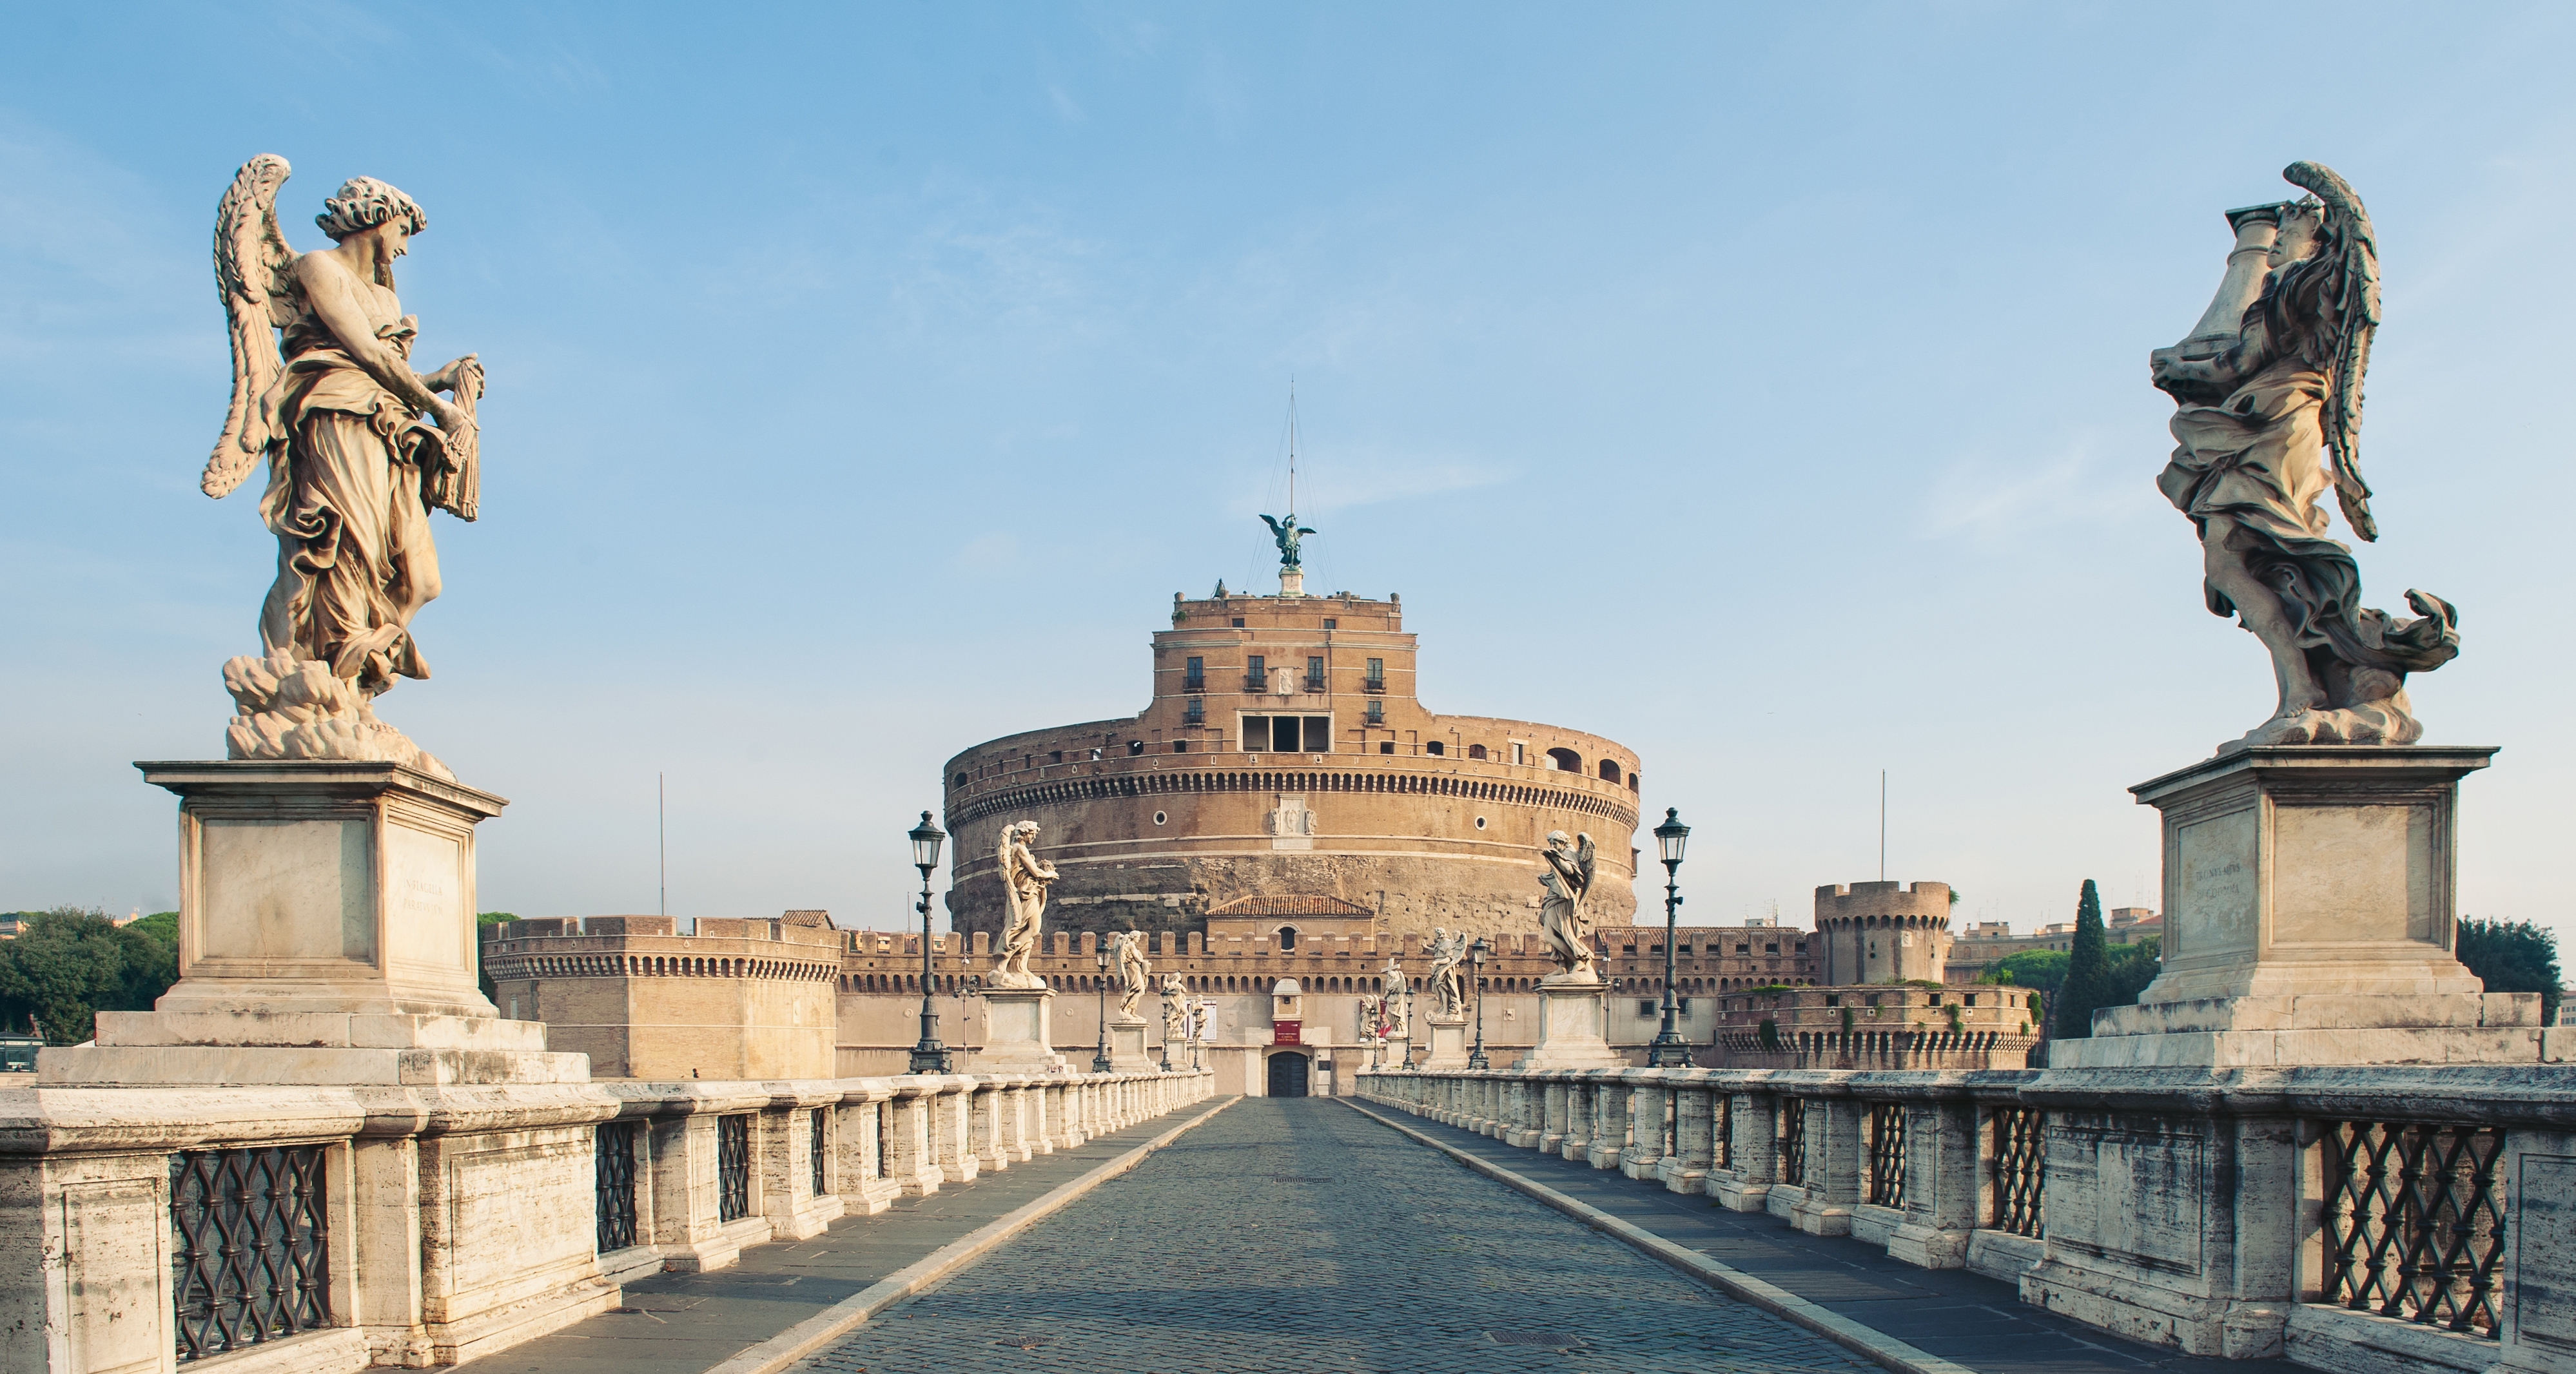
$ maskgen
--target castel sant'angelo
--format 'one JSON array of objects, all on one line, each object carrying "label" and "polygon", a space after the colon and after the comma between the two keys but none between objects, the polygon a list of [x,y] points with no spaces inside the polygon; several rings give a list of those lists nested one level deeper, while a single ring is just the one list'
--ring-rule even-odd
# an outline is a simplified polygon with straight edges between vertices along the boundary
[{"label": "castel sant'angelo", "polygon": [[1417,637],[1404,629],[1400,599],[1302,593],[1300,572],[1285,570],[1279,595],[1174,596],[1169,628],[1153,633],[1145,705],[1137,715],[1016,733],[970,747],[946,763],[945,817],[956,842],[950,909],[955,929],[999,933],[1005,905],[995,861],[1001,828],[1018,820],[1038,823],[1037,852],[1060,872],[1047,912],[1052,928],[1202,932],[1210,920],[1315,921],[1386,935],[1428,935],[1436,926],[1496,937],[1535,928],[1545,836],[1589,832],[1602,856],[1592,902],[1596,921],[1623,926],[1633,917],[1639,759],[1625,745],[1572,728],[1518,720],[1435,714],[1416,697]]}]

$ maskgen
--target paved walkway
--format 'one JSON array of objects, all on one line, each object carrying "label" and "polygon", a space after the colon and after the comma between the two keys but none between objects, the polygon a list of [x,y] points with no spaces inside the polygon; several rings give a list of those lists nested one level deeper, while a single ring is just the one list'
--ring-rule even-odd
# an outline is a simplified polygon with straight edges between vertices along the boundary
[{"label": "paved walkway", "polygon": [[[1807,1236],[1768,1214],[1739,1214],[1620,1174],[1518,1148],[1371,1101],[1364,1109],[1519,1175],[1930,1353],[1986,1374],[2143,1374],[2149,1370],[2202,1374],[2297,1374],[2304,1369],[2285,1360],[2235,1361],[2201,1358],[2123,1340],[2020,1302],[2014,1286],[1960,1270],[1928,1271],[1887,1258],[1883,1250],[1856,1240]],[[1399,1142],[1405,1137],[1367,1122]]]},{"label": "paved walkway", "polygon": [[840,1374],[931,1374],[935,1371],[1282,1374],[1354,1371],[1424,1374],[1542,1370],[1555,1374],[1873,1370],[1837,1345],[1704,1286],[1331,1100],[1246,1099],[927,1293],[895,1307],[801,1368]]},{"label": "paved walkway", "polygon": [[1198,1103],[975,1180],[927,1197],[905,1199],[875,1217],[844,1217],[818,1237],[745,1249],[736,1265],[704,1275],[659,1274],[625,1285],[625,1307],[464,1366],[482,1374],[698,1374],[810,1317],[987,1224],[1221,1104],[1221,1100]]}]

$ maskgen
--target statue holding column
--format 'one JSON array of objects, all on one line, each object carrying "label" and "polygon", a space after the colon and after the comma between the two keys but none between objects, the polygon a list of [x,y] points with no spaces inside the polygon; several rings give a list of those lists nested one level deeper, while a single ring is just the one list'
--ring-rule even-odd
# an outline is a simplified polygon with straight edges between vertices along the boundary
[{"label": "statue holding column", "polygon": [[1436,1000],[1435,1019],[1448,1019],[1463,1016],[1464,1006],[1463,980],[1458,970],[1466,955],[1468,938],[1464,931],[1452,932],[1436,926],[1433,936],[1426,949],[1433,964],[1424,984]]},{"label": "statue holding column", "polygon": [[1022,821],[1004,825],[996,854],[1006,900],[1006,920],[1001,945],[995,954],[990,981],[993,987],[1008,989],[1035,989],[1046,985],[1029,967],[1029,959],[1037,947],[1049,885],[1059,877],[1054,867],[1034,855],[1032,843],[1040,828],[1034,821]]},{"label": "statue holding column", "polygon": [[1584,908],[1597,865],[1597,845],[1587,832],[1571,840],[1560,830],[1547,835],[1547,847],[1541,854],[1546,865],[1539,878],[1546,891],[1541,904],[1541,930],[1559,970],[1543,981],[1555,983],[1595,983],[1601,980],[1595,970],[1591,922]]},{"label": "statue holding column", "polygon": [[283,157],[262,154],[243,166],[219,202],[214,266],[230,332],[233,378],[226,423],[200,478],[205,494],[221,499],[261,467],[268,475],[259,510],[278,542],[277,576],[259,615],[262,654],[229,660],[223,678],[238,710],[226,732],[229,758],[391,761],[452,780],[447,769],[374,714],[373,701],[402,677],[426,679],[431,671],[412,634],[413,618],[442,588],[428,512],[438,508],[470,522],[479,514],[479,446],[475,407],[484,385],[483,368],[471,353],[427,374],[412,371],[409,357],[420,326],[396,296],[393,263],[427,225],[422,208],[393,186],[366,176],[347,181],[315,218],[335,246],[302,254],[289,247],[276,219],[276,198],[291,169]]},{"label": "statue holding column", "polygon": [[2221,751],[2259,745],[2415,743],[2424,734],[2405,692],[2406,673],[2436,669],[2457,655],[2456,611],[2440,597],[2409,590],[2413,619],[2362,606],[2357,564],[2348,545],[2330,537],[2322,497],[2331,488],[2351,533],[2368,543],[2379,534],[2357,458],[2364,378],[2380,310],[2378,263],[2372,222],[2353,188],[2329,168],[2302,160],[2282,173],[2311,196],[2230,213],[2238,242],[2218,295],[2190,339],[2151,353],[2151,378],[2179,404],[2170,428],[2179,443],[2157,486],[2195,524],[2204,553],[2206,606],[2216,615],[2232,615],[2265,646],[2279,689],[2272,716]]}]

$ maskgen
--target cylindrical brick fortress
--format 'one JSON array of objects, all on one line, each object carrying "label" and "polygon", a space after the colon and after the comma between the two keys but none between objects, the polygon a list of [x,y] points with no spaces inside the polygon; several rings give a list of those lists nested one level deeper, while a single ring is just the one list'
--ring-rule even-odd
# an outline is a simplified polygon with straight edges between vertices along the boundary
[{"label": "cylindrical brick fortress", "polygon": [[949,905],[955,929],[999,932],[1004,908],[994,854],[1005,823],[1036,821],[1038,855],[1059,869],[1046,918],[1051,929],[1200,931],[1208,909],[1248,896],[1330,898],[1389,934],[1428,934],[1436,925],[1499,937],[1536,928],[1541,850],[1550,831],[1591,834],[1600,854],[1591,910],[1597,923],[1622,927],[1633,919],[1638,770],[1634,752],[1599,736],[1540,723],[1428,713],[1415,698],[1416,636],[1402,631],[1400,602],[1339,595],[1174,599],[1171,629],[1153,635],[1153,701],[1137,716],[1004,736],[959,753],[946,766],[945,816],[955,844]]},{"label": "cylindrical brick fortress", "polygon": [[1882,881],[1817,887],[1815,898],[1815,929],[1823,948],[1823,983],[1828,988],[1916,980],[1942,982],[1950,943],[1951,891],[1946,883],[1923,881],[1907,886],[1896,882]]}]

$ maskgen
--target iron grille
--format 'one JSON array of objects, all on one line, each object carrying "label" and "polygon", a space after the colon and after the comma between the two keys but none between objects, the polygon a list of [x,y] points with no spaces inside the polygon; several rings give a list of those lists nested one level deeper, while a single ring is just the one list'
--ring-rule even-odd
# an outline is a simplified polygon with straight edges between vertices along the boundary
[{"label": "iron grille", "polygon": [[1895,1208],[1904,1206],[1907,1165],[1905,1136],[1906,1116],[1903,1103],[1871,1103],[1869,1107],[1869,1201],[1873,1204]]},{"label": "iron grille", "polygon": [[883,1179],[892,1176],[892,1164],[890,1154],[890,1104],[878,1103],[874,1105],[876,1146],[875,1169],[876,1177]]},{"label": "iron grille", "polygon": [[634,1145],[638,1122],[609,1122],[595,1127],[595,1196],[597,1251],[603,1255],[636,1245],[636,1166]]},{"label": "iron grille", "polygon": [[1802,1098],[1781,1098],[1780,1175],[1782,1183],[1793,1186],[1803,1186],[1805,1155],[1805,1103]]},{"label": "iron grille", "polygon": [[171,1158],[175,1341],[176,1359],[183,1363],[330,1325],[323,1145],[181,1153]]},{"label": "iron grille", "polygon": [[2036,1108],[2012,1107],[1996,1109],[1993,1114],[1993,1153],[1995,1176],[1992,1228],[2032,1238],[2044,1236],[2045,1135],[2046,1113]]},{"label": "iron grille", "polygon": [[717,1122],[717,1162],[720,1222],[729,1223],[749,1216],[750,1134],[750,1117],[746,1114],[721,1116]]},{"label": "iron grille", "polygon": [[1735,1168],[1733,1145],[1732,1116],[1733,1096],[1727,1093],[1717,1093],[1715,1097],[1715,1107],[1713,1113],[1714,1157],[1719,1168],[1729,1169]]},{"label": "iron grille", "polygon": [[818,1108],[811,1113],[810,1149],[811,1163],[811,1195],[822,1196],[829,1192],[827,1173],[828,1149],[828,1109]]},{"label": "iron grille", "polygon": [[2460,1124],[2336,1121],[2327,1123],[2319,1147],[2325,1151],[2330,1288],[2327,1300],[2347,1307],[2492,1338],[2496,1335],[2495,1273],[2504,1250],[2506,1219],[2494,1172],[2506,1144],[2502,1130]]}]

